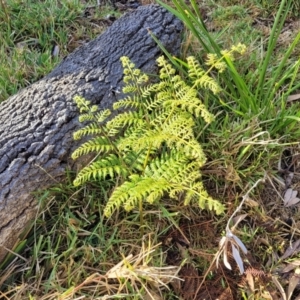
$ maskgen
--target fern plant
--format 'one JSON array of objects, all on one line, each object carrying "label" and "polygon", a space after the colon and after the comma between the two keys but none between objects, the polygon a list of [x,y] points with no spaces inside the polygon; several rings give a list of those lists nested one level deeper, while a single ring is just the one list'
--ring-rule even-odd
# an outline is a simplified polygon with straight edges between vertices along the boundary
[{"label": "fern plant", "polygon": [[207,208],[219,214],[223,212],[224,206],[218,201],[209,196],[201,180],[201,168],[206,160],[202,147],[197,141],[194,134],[195,118],[201,117],[208,123],[213,121],[214,117],[206,108],[198,96],[198,88],[207,88],[216,94],[220,89],[217,83],[200,66],[194,57],[189,57],[187,61],[188,72],[191,84],[182,79],[162,56],[157,61],[160,71],[159,82],[150,84],[148,76],[135,67],[128,57],[122,57],[121,61],[124,69],[124,86],[123,91],[127,96],[114,104],[112,109],[122,112],[108,119],[112,111],[106,109],[98,113],[98,106],[92,106],[90,102],[77,95],[74,99],[80,111],[80,121],[90,121],[88,125],[74,133],[74,138],[79,139],[87,135],[94,136],[78,148],[72,155],[73,159],[93,152],[97,153],[97,158],[81,170],[74,181],[74,185],[80,185],[91,180],[103,180],[109,176],[113,178],[119,177],[118,184],[112,193],[106,205],[104,213],[108,217],[117,209],[122,206],[128,211],[139,206],[141,214],[143,202],[155,203],[167,195],[175,199],[179,197],[184,200],[185,205],[196,201],[202,209]]}]

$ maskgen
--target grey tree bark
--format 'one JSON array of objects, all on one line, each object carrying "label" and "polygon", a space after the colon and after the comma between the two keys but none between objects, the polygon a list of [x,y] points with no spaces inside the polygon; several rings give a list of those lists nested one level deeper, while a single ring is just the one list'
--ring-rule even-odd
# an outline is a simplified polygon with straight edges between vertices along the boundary
[{"label": "grey tree bark", "polygon": [[63,60],[59,66],[43,79],[22,90],[17,94],[0,104],[0,262],[7,252],[6,248],[12,248],[26,224],[34,219],[37,207],[37,201],[33,193],[38,190],[45,189],[63,180],[66,168],[74,166],[69,154],[79,145],[73,141],[72,134],[80,125],[78,121],[78,112],[73,100],[74,95],[80,95],[103,108],[110,107],[116,99],[112,91],[120,86],[122,81],[122,70],[119,58],[123,55],[127,56],[141,69],[146,72],[155,72],[155,59],[162,53],[148,33],[149,28],[168,50],[177,55],[180,47],[182,26],[180,21],[160,7],[155,5],[141,7],[117,20],[107,31],[94,40],[82,46]]}]

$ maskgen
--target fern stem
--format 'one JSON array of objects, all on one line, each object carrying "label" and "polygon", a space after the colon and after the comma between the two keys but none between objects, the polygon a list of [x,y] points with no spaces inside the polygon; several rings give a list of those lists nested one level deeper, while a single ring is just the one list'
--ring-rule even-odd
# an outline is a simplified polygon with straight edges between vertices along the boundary
[{"label": "fern stem", "polygon": [[115,143],[114,144],[111,140],[103,130],[103,135],[108,139],[109,143],[114,149],[115,153],[117,154],[120,159],[121,162],[124,167],[129,173],[131,176],[132,172],[132,168],[126,164],[124,160],[123,161],[123,157]]}]

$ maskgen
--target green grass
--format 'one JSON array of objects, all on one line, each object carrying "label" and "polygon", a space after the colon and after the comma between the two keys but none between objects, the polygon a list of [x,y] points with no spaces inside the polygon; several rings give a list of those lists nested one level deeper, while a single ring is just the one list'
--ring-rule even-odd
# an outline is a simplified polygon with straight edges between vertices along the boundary
[{"label": "green grass", "polygon": [[[213,162],[226,147],[226,153],[230,153],[234,162],[236,172],[240,172],[245,167],[250,172],[242,174],[245,179],[254,174],[252,169],[257,169],[255,164],[260,165],[262,171],[270,166],[260,163],[272,161],[273,153],[267,150],[266,144],[270,145],[269,149],[277,148],[275,156],[279,153],[286,143],[297,143],[300,132],[297,125],[300,117],[298,104],[290,106],[287,102],[288,96],[300,88],[298,70],[300,61],[294,53],[299,49],[300,34],[295,34],[294,38],[286,48],[276,52],[276,42],[290,8],[281,4],[269,39],[261,40],[256,38],[257,32],[253,33],[249,39],[249,31],[241,31],[238,25],[233,26],[229,32],[231,38],[230,42],[241,42],[248,46],[245,57],[238,57],[234,62],[229,58],[225,59],[228,70],[218,75],[218,80],[224,92],[219,99],[207,95],[207,103],[211,108],[212,113],[221,114],[216,123],[208,128],[210,142],[221,147],[215,149],[216,156],[212,156]],[[216,42],[215,35],[207,32],[204,24],[197,18],[200,14],[196,2],[192,2],[192,9],[181,0],[173,2],[177,10],[169,9],[179,16],[190,30],[193,36],[199,43],[196,51],[191,47],[194,54],[197,50],[200,61],[204,62],[205,53],[215,53],[221,57],[223,46]],[[261,160],[254,159],[254,165],[250,166],[246,164],[250,155],[254,156],[256,152],[262,154],[259,150],[260,144],[266,149],[265,154],[261,156]],[[222,31],[217,39],[221,40],[225,36],[226,45],[229,43],[226,39],[227,31]],[[217,23],[219,23],[219,7],[214,11],[217,16]],[[228,19],[228,14],[223,14],[224,22]],[[240,20],[236,18],[235,23],[240,24]],[[229,142],[231,149],[227,148]],[[217,140],[218,135],[222,140]]]},{"label": "green grass", "polygon": [[[41,78],[48,73],[58,64],[61,59],[81,44],[93,38],[103,31],[104,27],[100,20],[113,9],[106,7],[96,8],[93,10],[87,8],[96,2],[94,1],[65,0],[59,1],[55,0],[35,1],[28,0],[24,1],[10,0],[0,2],[0,102],[6,99],[11,95],[16,93],[19,89],[25,87]],[[51,54],[54,46],[58,46],[59,50],[59,55],[54,57]]]},{"label": "green grass", "polygon": [[[75,296],[89,295],[89,299],[110,294],[117,296],[126,294],[127,299],[139,299],[135,294],[145,295],[145,291],[142,286],[137,284],[138,288],[134,288],[135,274],[148,267],[150,272],[153,266],[159,267],[163,266],[163,257],[155,244],[170,227],[167,223],[162,231],[159,226],[149,234],[141,236],[137,226],[139,218],[138,212],[133,212],[129,217],[123,214],[116,216],[109,220],[103,216],[103,212],[108,191],[112,185],[112,182],[102,183],[101,187],[97,184],[80,190],[76,189],[70,183],[55,188],[41,196],[39,215],[32,229],[28,234],[25,248],[19,253],[21,257],[16,264],[16,260],[6,261],[2,266],[8,274],[8,279],[1,277],[2,291],[7,289],[6,295],[12,299],[25,299],[30,294],[36,299],[60,299],[69,299],[70,295]],[[123,285],[115,279],[116,275],[107,276],[108,271],[130,254],[140,258],[130,262],[132,274],[125,274]],[[146,219],[148,223],[158,222],[156,213],[146,210]],[[122,268],[118,267],[116,272],[122,272]],[[171,273],[166,272],[166,276],[171,276]],[[155,292],[154,286],[149,288]],[[141,280],[146,282],[141,275]],[[143,253],[144,257],[138,257]],[[162,275],[164,270],[160,269]]]},{"label": "green grass", "polygon": [[[216,118],[215,122],[204,128],[204,123],[199,119],[195,129],[198,139],[209,159],[202,171],[204,183],[211,195],[226,205],[227,213],[217,217],[209,212],[201,211],[195,204],[185,208],[180,200],[176,202],[165,199],[159,206],[144,206],[143,236],[140,229],[140,218],[138,210],[127,213],[120,209],[109,220],[103,216],[103,209],[115,186],[114,180],[90,184],[80,188],[73,187],[74,174],[67,174],[65,183],[50,190],[39,197],[40,210],[32,228],[26,232],[14,250],[18,255],[11,255],[0,266],[0,298],[9,299],[77,299],[84,296],[89,299],[110,295],[107,299],[146,299],[147,291],[154,297],[164,299],[178,299],[193,290],[192,282],[202,291],[208,292],[230,290],[232,295],[246,299],[264,299],[264,291],[279,292],[271,278],[280,267],[287,266],[288,262],[300,258],[296,254],[282,261],[278,259],[294,240],[299,239],[299,213],[284,208],[278,194],[283,192],[279,179],[277,168],[284,150],[294,151],[300,139],[299,122],[299,105],[297,101],[291,103],[287,101],[289,95],[299,93],[299,35],[297,30],[282,42],[279,28],[286,26],[283,21],[285,17],[291,22],[298,17],[299,1],[290,1],[290,8],[286,9],[284,1],[242,0],[201,1],[206,13],[207,23],[202,23],[196,2],[186,3],[180,0],[173,0],[170,4],[187,27],[182,56],[175,62],[184,76],[185,71],[184,58],[193,53],[204,66],[208,52],[220,55],[220,51],[241,42],[247,46],[246,54],[225,60],[228,69],[222,74],[211,72],[222,88],[222,94],[217,97],[208,92],[200,92],[203,101]],[[82,42],[92,38],[102,30],[92,21],[82,17],[86,5],[96,4],[73,1],[18,1],[9,0],[0,2],[0,60],[0,101],[47,74],[60,60]],[[226,225],[242,198],[258,179],[266,176],[266,186],[260,185],[250,194],[251,200],[245,203],[239,214],[246,214],[234,232],[248,248],[251,268],[269,275],[267,282],[255,277],[256,290],[252,292],[247,284],[238,282],[241,278],[236,268],[229,272],[224,266],[222,259],[218,270],[210,264],[218,250],[218,242],[225,233]],[[187,279],[186,285],[173,282],[168,288],[164,286],[170,277],[154,285],[150,274],[159,278],[154,268],[183,264],[182,271],[177,275],[177,269],[173,269],[167,274]],[[118,269],[119,276],[108,278],[108,271],[122,261],[125,266]],[[52,44],[60,45],[60,57],[51,57]],[[145,253],[144,259],[132,261],[124,258],[131,254],[138,256]],[[288,283],[277,274],[280,285],[287,289]],[[258,26],[256,20],[264,18],[271,19]],[[93,15],[98,18],[107,13],[106,9]],[[285,222],[292,215],[294,224],[287,226]],[[149,271],[148,277],[140,272],[143,268]],[[266,30],[275,23],[276,30]],[[245,261],[245,268],[250,265]],[[191,13],[187,18],[186,11]]]}]

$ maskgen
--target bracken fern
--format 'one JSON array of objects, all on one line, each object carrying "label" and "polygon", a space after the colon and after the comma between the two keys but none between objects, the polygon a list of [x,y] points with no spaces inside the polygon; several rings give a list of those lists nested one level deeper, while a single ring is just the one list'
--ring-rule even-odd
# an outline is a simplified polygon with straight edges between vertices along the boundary
[{"label": "bracken fern", "polygon": [[129,95],[114,104],[113,108],[122,112],[109,120],[110,110],[99,111],[86,100],[78,96],[74,99],[80,111],[80,121],[90,121],[88,125],[74,133],[74,138],[79,139],[87,135],[95,136],[77,148],[72,155],[73,159],[93,152],[97,153],[97,158],[91,163],[80,171],[74,181],[74,185],[79,185],[91,180],[105,180],[108,175],[112,178],[119,177],[118,183],[111,195],[106,205],[104,213],[108,217],[118,208],[122,206],[128,211],[141,205],[145,201],[152,204],[158,201],[167,195],[175,199],[181,197],[186,205],[192,202],[197,202],[201,208],[207,208],[214,211],[218,214],[223,212],[224,208],[220,202],[210,197],[202,184],[200,168],[205,164],[206,158],[202,148],[195,138],[193,129],[195,125],[194,119],[201,116],[208,124],[213,121],[214,117],[206,108],[198,96],[198,88],[210,89],[213,93],[217,93],[220,89],[216,82],[202,69],[194,57],[189,57],[187,62],[191,84],[184,81],[166,61],[162,56],[157,61],[160,71],[160,82],[150,84],[147,75],[136,69],[133,63],[126,57],[122,57],[121,61],[124,69],[124,85],[123,92]]}]

